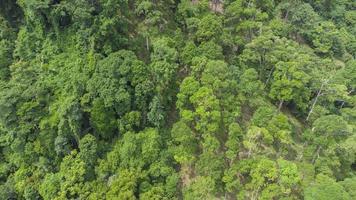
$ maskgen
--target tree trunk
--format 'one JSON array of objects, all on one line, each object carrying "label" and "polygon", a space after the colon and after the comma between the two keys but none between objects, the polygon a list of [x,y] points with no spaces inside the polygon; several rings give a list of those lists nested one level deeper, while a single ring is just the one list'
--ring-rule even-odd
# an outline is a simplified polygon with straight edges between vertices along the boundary
[{"label": "tree trunk", "polygon": [[[341,110],[345,104],[345,101],[343,101],[341,105],[341,109],[340,107]],[[354,90],[355,89],[351,89],[348,93],[349,96]]]},{"label": "tree trunk", "polygon": [[146,37],[146,48],[149,53],[149,39],[147,35]]},{"label": "tree trunk", "polygon": [[264,70],[262,66],[262,58],[263,60],[262,55],[260,55],[259,58],[259,79],[262,80],[263,72]]},{"label": "tree trunk", "polygon": [[318,156],[319,158],[320,149],[321,151],[321,146],[318,146],[318,148],[316,152],[313,157],[312,164],[315,164],[316,159],[317,159]]},{"label": "tree trunk", "polygon": [[281,100],[279,104],[278,111],[280,111],[283,105],[284,101],[285,100]]},{"label": "tree trunk", "polygon": [[319,96],[321,96],[321,92],[324,86],[324,84],[328,83],[326,82],[328,81],[324,82],[323,82],[314,101],[310,110],[307,116],[306,121],[308,121],[311,115],[316,104],[318,100]]},{"label": "tree trunk", "polygon": [[289,13],[289,9],[288,9],[285,16],[284,17],[284,21],[287,22]]},{"label": "tree trunk", "polygon": [[273,65],[273,68],[271,70],[265,83],[265,85],[267,85],[273,73],[275,67]]}]

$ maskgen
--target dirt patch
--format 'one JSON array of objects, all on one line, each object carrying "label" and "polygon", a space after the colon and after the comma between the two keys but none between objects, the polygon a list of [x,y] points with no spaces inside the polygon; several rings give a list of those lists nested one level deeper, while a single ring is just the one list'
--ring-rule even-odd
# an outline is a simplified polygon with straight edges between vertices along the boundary
[{"label": "dirt patch", "polygon": [[[221,0],[212,0],[209,2],[209,6],[212,11],[216,13],[222,13],[224,12],[223,5],[223,1]],[[191,1],[193,5],[198,4],[199,2],[199,0],[193,0]]]},{"label": "dirt patch", "polygon": [[224,11],[223,6],[223,2],[220,0],[214,0],[210,1],[209,5],[211,10],[217,13],[223,13]]},{"label": "dirt patch", "polygon": [[187,165],[182,165],[181,168],[180,172],[181,176],[181,178],[182,186],[185,187],[189,185],[190,185],[191,181],[194,179],[194,175],[195,176],[193,171],[191,167]]}]

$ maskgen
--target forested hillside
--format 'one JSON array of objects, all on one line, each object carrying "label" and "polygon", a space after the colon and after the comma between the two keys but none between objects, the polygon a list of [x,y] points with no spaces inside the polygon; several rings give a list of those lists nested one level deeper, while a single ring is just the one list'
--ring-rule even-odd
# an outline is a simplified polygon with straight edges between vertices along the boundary
[{"label": "forested hillside", "polygon": [[129,0],[0,0],[0,200],[135,200],[233,200],[356,200],[356,0]]}]

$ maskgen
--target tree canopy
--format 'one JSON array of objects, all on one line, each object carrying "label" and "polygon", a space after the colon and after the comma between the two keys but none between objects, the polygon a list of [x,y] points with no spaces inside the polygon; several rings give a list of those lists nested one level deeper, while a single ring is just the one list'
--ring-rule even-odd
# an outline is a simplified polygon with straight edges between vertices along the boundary
[{"label": "tree canopy", "polygon": [[353,0],[156,0],[0,0],[0,200],[63,200],[67,199],[150,200],[188,200],[237,199],[270,200],[274,199],[343,200],[356,200],[356,4]]}]

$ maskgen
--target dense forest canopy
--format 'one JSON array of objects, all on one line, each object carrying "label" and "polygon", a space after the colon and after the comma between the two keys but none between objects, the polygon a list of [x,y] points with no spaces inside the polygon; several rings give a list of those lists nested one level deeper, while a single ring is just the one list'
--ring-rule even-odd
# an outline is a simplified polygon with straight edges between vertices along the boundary
[{"label": "dense forest canopy", "polygon": [[0,200],[63,200],[67,199],[110,200],[169,200],[173,199],[202,200],[224,199],[255,200],[299,199],[314,200],[356,200],[356,0],[129,0],[0,0]]}]

